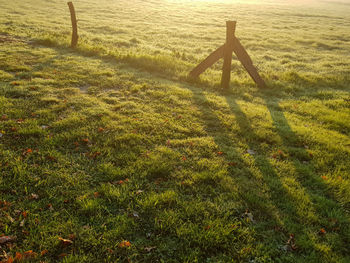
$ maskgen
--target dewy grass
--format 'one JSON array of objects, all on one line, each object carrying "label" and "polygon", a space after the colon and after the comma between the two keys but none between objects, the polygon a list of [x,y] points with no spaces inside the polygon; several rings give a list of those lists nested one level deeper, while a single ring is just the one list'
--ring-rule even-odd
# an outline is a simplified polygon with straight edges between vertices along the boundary
[{"label": "dewy grass", "polygon": [[[337,2],[297,5],[275,1],[265,3],[221,1],[79,1],[75,3],[80,31],[80,43],[75,51],[69,48],[70,26],[68,7],[60,1],[29,0],[14,2],[0,1],[0,260],[7,262],[17,256],[33,262],[342,262],[349,262],[350,221],[350,157],[349,37],[349,4]],[[268,84],[268,89],[259,91],[238,62],[233,60],[231,89],[225,92],[219,88],[221,64],[217,64],[196,81],[187,78],[188,71],[223,42],[225,37],[225,19],[239,20],[236,31]],[[5,243],[6,237],[17,238]]]}]

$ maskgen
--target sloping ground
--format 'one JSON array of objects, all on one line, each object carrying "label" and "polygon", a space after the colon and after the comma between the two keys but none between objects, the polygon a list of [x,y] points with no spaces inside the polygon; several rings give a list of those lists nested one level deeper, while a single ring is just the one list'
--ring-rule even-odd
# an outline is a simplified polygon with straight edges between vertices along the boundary
[{"label": "sloping ground", "polygon": [[[223,92],[208,84],[176,81],[135,69],[112,58],[96,56],[88,57],[81,51],[73,51],[64,47],[46,47],[25,39],[18,40],[14,35],[1,36],[0,52],[0,235],[16,237],[15,241],[0,244],[3,260],[32,249],[37,255],[34,261],[55,262],[60,259],[65,262],[325,262],[349,262],[350,224],[349,220],[350,198],[349,158],[350,146],[350,105],[349,84],[342,79],[318,80],[296,79],[287,85],[277,85],[265,90],[258,90],[251,85],[233,84],[231,92]],[[60,241],[60,237],[73,241]]]}]

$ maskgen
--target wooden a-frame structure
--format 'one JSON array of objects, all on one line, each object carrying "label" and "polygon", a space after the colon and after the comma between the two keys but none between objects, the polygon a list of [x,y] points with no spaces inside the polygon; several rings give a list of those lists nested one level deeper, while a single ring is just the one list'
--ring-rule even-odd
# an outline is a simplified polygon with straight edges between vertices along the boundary
[{"label": "wooden a-frame structure", "polygon": [[260,88],[266,87],[264,80],[260,76],[253,64],[252,60],[240,42],[235,36],[236,21],[226,21],[226,43],[220,47],[212,53],[196,67],[191,71],[189,75],[194,78],[196,78],[207,69],[215,63],[222,58],[224,59],[222,75],[221,84],[222,88],[228,89],[230,82],[231,67],[232,57],[233,51],[238,59],[258,86]]}]

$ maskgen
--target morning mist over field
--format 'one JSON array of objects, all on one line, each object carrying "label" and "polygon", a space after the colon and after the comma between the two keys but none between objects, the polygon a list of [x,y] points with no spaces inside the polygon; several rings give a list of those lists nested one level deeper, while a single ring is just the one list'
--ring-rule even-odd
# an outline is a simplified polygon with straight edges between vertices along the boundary
[{"label": "morning mist over field", "polygon": [[0,262],[232,262],[263,263],[267,262],[350,263],[350,66],[350,2],[343,0],[316,1],[282,0],[258,1],[208,0],[74,0],[68,3],[60,0],[0,0]]}]

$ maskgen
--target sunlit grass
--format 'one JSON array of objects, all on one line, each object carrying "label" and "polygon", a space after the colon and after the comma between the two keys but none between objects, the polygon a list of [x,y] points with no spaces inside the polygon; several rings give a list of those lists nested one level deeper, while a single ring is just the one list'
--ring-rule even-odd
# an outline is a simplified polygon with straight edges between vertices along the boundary
[{"label": "sunlit grass", "polygon": [[[75,1],[79,21],[80,42],[76,50],[69,48],[70,38],[69,12],[65,2],[57,1],[27,0],[11,2],[0,0],[0,236],[16,236],[17,240],[10,245],[1,245],[1,259],[31,250],[38,254],[33,261],[58,262],[349,262],[350,224],[349,220],[350,198],[349,162],[350,158],[349,31],[349,4],[325,2],[302,4],[297,2],[195,1]],[[196,81],[187,78],[188,71],[224,41],[226,19],[238,20],[236,33],[249,52],[269,86],[267,90],[259,90],[238,62],[233,60],[231,89],[225,92],[219,88],[222,64],[218,63]],[[73,245],[63,247],[58,237],[73,239]],[[128,241],[131,247],[120,246]]]}]

